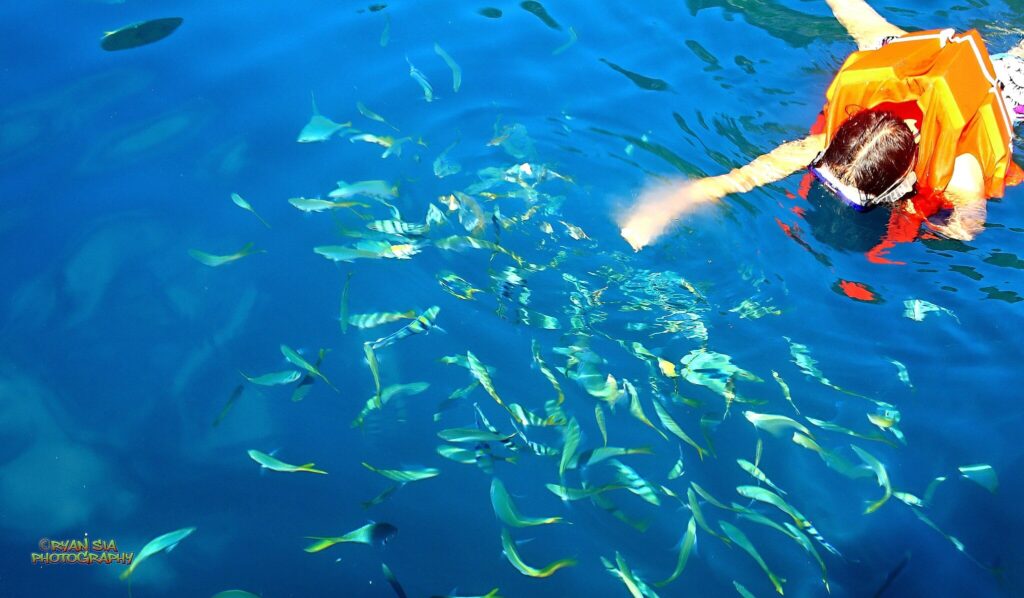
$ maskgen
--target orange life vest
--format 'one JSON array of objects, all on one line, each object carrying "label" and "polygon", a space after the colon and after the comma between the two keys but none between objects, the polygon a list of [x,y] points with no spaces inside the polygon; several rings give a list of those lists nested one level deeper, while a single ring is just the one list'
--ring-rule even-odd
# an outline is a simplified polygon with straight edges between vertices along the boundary
[{"label": "orange life vest", "polygon": [[922,192],[944,191],[951,178],[955,159],[959,154],[970,153],[978,159],[984,176],[985,191],[988,197],[1002,197],[1012,160],[1012,121],[998,89],[995,73],[983,42],[976,30],[956,35],[949,29],[906,34],[877,49],[854,52],[845,62],[828,89],[824,118],[826,145],[846,119],[860,110],[872,108],[884,103],[916,103],[922,114],[916,173]]}]

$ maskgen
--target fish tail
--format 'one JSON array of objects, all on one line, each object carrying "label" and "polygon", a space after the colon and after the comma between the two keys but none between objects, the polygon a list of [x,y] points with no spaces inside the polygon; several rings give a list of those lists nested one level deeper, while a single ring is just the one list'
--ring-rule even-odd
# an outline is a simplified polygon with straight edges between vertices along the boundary
[{"label": "fish tail", "polygon": [[317,541],[304,548],[304,551],[308,553],[314,553],[319,552],[345,540],[341,537],[307,537],[307,539],[315,540]]},{"label": "fish tail", "polygon": [[325,474],[328,472],[321,470],[315,469],[312,467],[316,464],[311,462],[311,463],[304,464],[299,466],[298,469],[304,471],[321,474]]}]

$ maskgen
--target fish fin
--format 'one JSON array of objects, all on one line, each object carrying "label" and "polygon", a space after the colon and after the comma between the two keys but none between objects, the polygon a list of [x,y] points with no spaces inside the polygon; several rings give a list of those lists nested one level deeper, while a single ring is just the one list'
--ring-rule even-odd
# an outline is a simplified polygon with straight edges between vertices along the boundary
[{"label": "fish fin", "polygon": [[304,551],[308,553],[313,553],[321,551],[343,541],[341,538],[335,537],[305,537],[308,539],[317,541],[304,548]]},{"label": "fish fin", "polygon": [[306,464],[300,465],[297,469],[313,473],[326,474],[328,472],[312,468],[316,464],[311,462]]}]

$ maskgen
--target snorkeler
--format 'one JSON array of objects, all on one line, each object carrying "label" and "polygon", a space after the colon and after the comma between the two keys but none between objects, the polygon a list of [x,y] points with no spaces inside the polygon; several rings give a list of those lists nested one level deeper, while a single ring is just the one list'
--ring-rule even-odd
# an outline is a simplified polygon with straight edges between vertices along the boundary
[{"label": "snorkeler", "polygon": [[636,251],[654,241],[678,218],[702,204],[778,181],[803,168],[841,201],[860,213],[881,206],[892,207],[886,239],[874,251],[876,257],[895,242],[913,241],[923,223],[944,236],[968,241],[984,227],[987,197],[1002,197],[1005,186],[1019,183],[1022,173],[1011,159],[1014,120],[1024,119],[1024,41],[1007,53],[990,57],[977,31],[956,34],[952,29],[908,33],[889,23],[862,0],[826,0],[837,18],[855,40],[859,49],[847,58],[826,92],[826,104],[807,138],[786,143],[728,174],[647,188],[621,221],[621,234]]}]

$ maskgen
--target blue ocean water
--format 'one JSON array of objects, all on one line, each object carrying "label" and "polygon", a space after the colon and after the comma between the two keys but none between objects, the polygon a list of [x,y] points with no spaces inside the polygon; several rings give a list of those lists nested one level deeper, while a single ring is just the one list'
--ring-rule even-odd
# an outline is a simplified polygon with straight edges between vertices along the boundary
[{"label": "blue ocean water", "polygon": [[[759,484],[735,463],[762,451],[758,466],[841,557],[816,542],[834,596],[991,596],[1024,594],[1020,362],[1023,214],[1019,187],[988,204],[988,230],[971,242],[930,239],[896,246],[887,257],[904,265],[879,265],[864,259],[884,224],[836,212],[817,188],[802,200],[799,175],[689,216],[661,242],[635,254],[619,236],[615,217],[653,177],[717,175],[808,131],[833,73],[855,47],[822,1],[548,3],[486,2],[236,4],[126,1],[5,3],[0,114],[0,254],[3,266],[0,382],[0,597],[72,592],[88,596],[128,596],[119,566],[30,563],[41,539],[104,538],[132,552],[162,533],[195,526],[178,548],[147,558],[130,578],[132,596],[209,596],[234,587],[266,597],[395,595],[380,569],[385,562],[410,596],[483,595],[496,586],[504,596],[625,596],[631,591],[601,563],[619,557],[648,585],[670,577],[692,512],[686,494],[696,486],[715,499],[695,498],[709,529],[722,536],[721,521],[741,529],[790,596],[826,596],[818,562],[786,533],[739,516],[749,509],[780,524],[796,522],[777,508],[741,497],[735,487]],[[534,343],[566,396],[562,409],[581,426],[580,452],[605,445],[593,412],[602,406],[610,446],[651,450],[617,458],[649,482],[659,506],[620,488],[592,500],[562,501],[544,486],[560,482],[560,456],[536,456],[520,437],[487,448],[516,463],[461,464],[438,455],[439,430],[481,425],[475,406],[505,435],[515,432],[508,415],[482,387],[447,401],[475,380],[465,368],[438,359],[471,352],[490,372],[496,395],[541,415],[557,394],[532,356]],[[421,223],[431,202],[447,215],[410,259],[366,259],[335,263],[313,252],[313,246],[354,245],[366,222],[349,209],[307,214],[289,205],[288,198],[326,198],[338,181],[378,180],[399,186],[392,203],[406,221]],[[683,573],[659,595],[734,596],[734,580],[759,597],[775,591],[751,555],[700,527]],[[1018,42],[1021,2],[899,2],[878,9],[900,27],[977,27],[996,53]],[[362,347],[409,322],[341,331],[338,311],[347,279],[349,313],[440,309],[435,328],[378,350],[382,385],[429,383],[425,392],[394,398],[356,427],[350,424],[376,390]],[[564,517],[565,523],[509,530],[518,553],[533,568],[568,557],[578,562],[540,580],[523,575],[506,561],[490,496],[492,476],[500,478],[524,515]],[[242,378],[292,368],[278,348],[284,343],[313,361],[326,348],[321,370],[337,389],[317,380],[302,401],[291,401],[293,386],[262,387]],[[657,366],[695,355],[727,356],[750,375],[715,391]],[[176,33],[153,44],[114,53],[99,48],[100,34],[126,24],[168,15],[185,19]],[[442,250],[436,239],[470,232],[439,198],[474,187],[483,215],[476,235],[505,249]],[[792,417],[827,452],[852,464],[854,478],[838,472],[811,450],[750,424],[746,411]],[[366,133],[403,139],[401,156],[343,133],[319,144],[294,141],[313,113],[311,97],[324,116]],[[371,521],[399,529],[385,546],[346,543],[309,555],[307,536],[339,536]],[[923,508],[891,498],[873,513],[863,512],[885,493],[850,445],[879,459],[894,490],[924,498],[930,482],[944,476]],[[437,468],[439,476],[409,483],[369,509],[362,504],[394,484],[362,464],[385,469]],[[616,482],[609,460],[565,470],[566,487]],[[259,471],[250,448],[296,465],[313,461],[329,475]],[[601,383],[611,373],[620,392],[602,401],[577,383],[583,361]],[[215,268],[202,265],[188,250],[228,255],[248,243],[263,251]],[[904,442],[868,421],[880,401],[897,410]],[[468,301],[445,292],[438,280],[442,272],[454,272],[478,290]],[[529,426],[525,437],[561,451],[564,426]],[[989,464],[999,480],[994,493],[960,474],[958,467]],[[703,457],[664,428],[655,401],[708,453]],[[390,209],[372,199],[355,197],[374,220],[391,218]],[[632,415],[625,380],[631,380],[650,427]],[[939,305],[919,321],[905,316],[906,301]],[[458,92],[435,42],[462,68]],[[459,172],[439,178],[433,166],[443,151]],[[410,62],[432,83],[432,102],[409,74]],[[231,203],[232,192],[244,197],[271,227]],[[358,101],[399,129],[360,115]],[[495,171],[520,174],[483,190]],[[667,479],[680,456],[685,472]],[[788,403],[773,371],[792,392]],[[827,429],[829,421],[861,436]],[[240,384],[241,393],[213,426]]]}]

